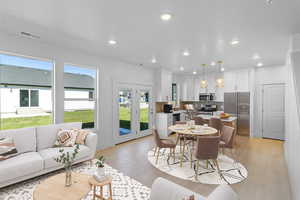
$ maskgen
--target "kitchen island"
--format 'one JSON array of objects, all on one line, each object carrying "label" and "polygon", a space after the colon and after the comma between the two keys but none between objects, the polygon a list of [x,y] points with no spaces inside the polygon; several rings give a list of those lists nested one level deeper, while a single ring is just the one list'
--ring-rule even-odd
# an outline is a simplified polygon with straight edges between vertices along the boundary
[{"label": "kitchen island", "polygon": [[[237,117],[229,116],[231,117],[226,118],[222,118],[221,120],[224,125],[229,126],[234,128],[236,133],[237,133]],[[216,115],[205,115],[201,114],[196,116],[201,117],[202,117],[207,124],[208,124],[210,119],[213,118],[220,118],[220,116]]]}]

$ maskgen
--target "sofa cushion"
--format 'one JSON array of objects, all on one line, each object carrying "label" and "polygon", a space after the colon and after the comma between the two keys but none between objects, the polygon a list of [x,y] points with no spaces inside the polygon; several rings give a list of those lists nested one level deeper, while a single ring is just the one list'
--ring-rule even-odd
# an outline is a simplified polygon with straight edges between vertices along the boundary
[{"label": "sofa cushion", "polygon": [[181,200],[192,195],[195,195],[195,199],[198,200],[204,200],[206,199],[202,196],[193,192],[190,190],[174,183],[163,178],[159,177],[160,178],[155,179],[154,184],[153,182],[150,196],[150,200]]},{"label": "sofa cushion", "polygon": [[[53,159],[60,155],[59,151],[60,149],[64,149],[65,152],[73,152],[75,148],[75,146],[71,147],[66,147],[50,148],[39,151],[40,154],[44,161],[44,168],[47,169],[55,167],[63,166],[62,165],[58,163]],[[83,145],[79,145],[79,152],[76,157],[75,162],[78,160],[83,160],[81,159],[87,158],[92,155],[92,153],[90,149],[87,146]]]},{"label": "sofa cushion", "polygon": [[0,138],[3,137],[12,137],[16,146],[18,153],[19,154],[27,152],[35,152],[36,150],[36,132],[35,128],[23,128],[19,129],[9,130],[0,131]]},{"label": "sofa cushion", "polygon": [[58,131],[61,129],[69,129],[76,128],[80,129],[82,125],[82,123],[80,122],[73,122],[75,123],[70,123],[56,124],[45,126],[36,127],[37,143],[37,151],[53,147],[54,144],[56,140]]},{"label": "sofa cushion", "polygon": [[208,196],[207,200],[221,200],[219,199],[226,200],[239,200],[238,196],[237,195],[232,189],[230,186],[226,185],[220,185]]},{"label": "sofa cushion", "polygon": [[35,152],[27,152],[29,153],[24,153],[0,162],[0,183],[3,183],[9,180],[16,179],[16,178],[28,175],[39,172],[39,171],[43,170],[43,161],[39,153]]},{"label": "sofa cushion", "polygon": [[55,142],[54,147],[71,147],[75,145],[75,143],[77,135],[77,131],[73,130],[75,129],[70,129],[64,130],[66,129],[60,129],[57,134],[57,138]]}]

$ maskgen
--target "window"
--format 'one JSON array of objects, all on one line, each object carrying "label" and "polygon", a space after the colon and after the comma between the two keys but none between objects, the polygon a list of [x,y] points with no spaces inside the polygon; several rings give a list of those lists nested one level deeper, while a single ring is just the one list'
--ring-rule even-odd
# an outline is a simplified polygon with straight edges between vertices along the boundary
[{"label": "window", "polygon": [[70,65],[64,65],[64,99],[65,97],[64,104],[64,122],[77,122],[79,121],[83,123],[82,128],[95,128],[96,111],[95,113],[96,103],[95,93],[96,91],[96,78],[97,70],[95,69],[76,66]]},{"label": "window", "polygon": [[[20,92],[20,107],[38,107],[39,105],[39,92],[38,90],[27,90],[21,89]],[[30,91],[30,95],[29,96],[29,91]]]},{"label": "window", "polygon": [[176,103],[177,99],[177,87],[176,83],[173,83],[172,86],[172,101],[175,101]]},{"label": "window", "polygon": [[0,130],[21,128],[26,127],[31,127],[50,124],[52,123],[52,79],[53,63],[51,62],[24,57],[0,54]]}]

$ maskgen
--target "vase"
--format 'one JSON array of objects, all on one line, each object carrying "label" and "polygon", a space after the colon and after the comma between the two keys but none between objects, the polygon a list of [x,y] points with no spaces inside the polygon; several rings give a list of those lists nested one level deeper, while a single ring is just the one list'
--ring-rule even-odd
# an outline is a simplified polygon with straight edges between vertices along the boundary
[{"label": "vase", "polygon": [[70,187],[72,184],[72,172],[71,167],[67,167],[66,169],[65,167],[65,177],[66,175],[65,180],[65,185],[66,187]]},{"label": "vase", "polygon": [[100,177],[104,177],[105,175],[105,171],[104,167],[99,167],[97,170],[97,176]]},{"label": "vase", "polygon": [[103,168],[97,168],[97,169],[94,174],[93,177],[94,177],[96,181],[101,182],[105,179],[105,169]]}]

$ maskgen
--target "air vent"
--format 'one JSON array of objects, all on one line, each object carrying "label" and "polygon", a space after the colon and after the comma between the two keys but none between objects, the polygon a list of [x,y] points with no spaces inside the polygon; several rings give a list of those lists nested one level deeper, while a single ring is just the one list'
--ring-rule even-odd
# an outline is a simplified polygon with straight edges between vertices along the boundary
[{"label": "air vent", "polygon": [[21,32],[21,35],[28,38],[35,39],[40,39],[40,36],[35,35],[28,32]]}]

